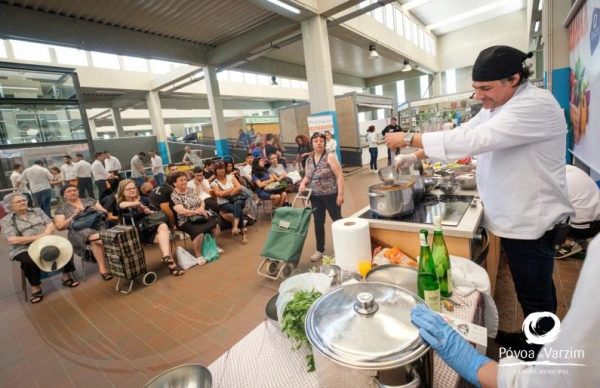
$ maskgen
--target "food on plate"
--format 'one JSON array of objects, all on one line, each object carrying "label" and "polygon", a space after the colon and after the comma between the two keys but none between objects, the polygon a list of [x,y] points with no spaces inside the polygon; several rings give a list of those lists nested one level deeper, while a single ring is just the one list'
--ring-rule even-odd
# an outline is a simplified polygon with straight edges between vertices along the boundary
[{"label": "food on plate", "polygon": [[397,247],[393,247],[391,248],[386,248],[381,251],[384,257],[392,264],[402,265],[417,268],[418,264],[416,260],[412,258]]}]

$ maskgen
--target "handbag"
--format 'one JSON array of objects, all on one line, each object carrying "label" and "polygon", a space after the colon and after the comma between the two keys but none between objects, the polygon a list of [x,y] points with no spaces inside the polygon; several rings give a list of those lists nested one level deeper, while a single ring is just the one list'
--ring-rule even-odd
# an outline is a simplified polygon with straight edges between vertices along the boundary
[{"label": "handbag", "polygon": [[247,196],[241,193],[237,194],[236,194],[226,197],[226,198],[229,202],[233,204],[234,203],[237,201],[245,201],[247,198]]},{"label": "handbag", "polygon": [[193,224],[203,224],[207,222],[208,220],[208,218],[200,215],[195,215],[188,217],[188,222],[192,223]]},{"label": "handbag", "polygon": [[153,212],[145,217],[144,218],[142,222],[142,227],[145,229],[156,227],[163,223],[168,224],[169,220],[168,216],[161,210]]},{"label": "handbag", "polygon": [[287,183],[285,181],[281,181],[279,182],[275,182],[265,187],[265,191],[271,194],[279,194],[285,191],[287,187]]},{"label": "handbag", "polygon": [[70,225],[73,230],[77,231],[85,229],[96,229],[95,227],[100,223],[105,222],[106,217],[105,213],[96,210],[92,208],[88,208],[74,218]]},{"label": "handbag", "polygon": [[208,233],[204,234],[204,240],[202,245],[201,254],[205,258],[207,262],[211,262],[217,260],[220,256],[216,242],[213,236]]}]

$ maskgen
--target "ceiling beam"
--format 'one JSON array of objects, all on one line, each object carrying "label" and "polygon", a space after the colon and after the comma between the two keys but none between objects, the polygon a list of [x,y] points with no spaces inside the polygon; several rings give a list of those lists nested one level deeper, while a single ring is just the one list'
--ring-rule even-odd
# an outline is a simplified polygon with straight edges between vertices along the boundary
[{"label": "ceiling beam", "polygon": [[20,39],[67,46],[90,51],[100,51],[123,55],[182,62],[198,65],[206,64],[206,46],[199,44],[132,30],[50,13],[0,3],[0,37],[11,39]]},{"label": "ceiling beam", "polygon": [[419,77],[425,73],[418,70],[413,69],[413,70],[405,72],[400,71],[379,76],[368,78],[365,79],[365,87],[370,87],[379,85],[383,85],[391,83],[402,80]]},{"label": "ceiling beam", "polygon": [[329,17],[344,11],[350,8],[359,4],[362,0],[322,0],[319,4],[319,10],[322,16]]},{"label": "ceiling beam", "polygon": [[267,10],[271,12],[292,20],[299,22],[314,16],[317,14],[313,8],[299,2],[282,0],[282,2],[286,3],[291,6],[299,10],[300,11],[299,15],[272,3],[266,0],[245,0]]}]

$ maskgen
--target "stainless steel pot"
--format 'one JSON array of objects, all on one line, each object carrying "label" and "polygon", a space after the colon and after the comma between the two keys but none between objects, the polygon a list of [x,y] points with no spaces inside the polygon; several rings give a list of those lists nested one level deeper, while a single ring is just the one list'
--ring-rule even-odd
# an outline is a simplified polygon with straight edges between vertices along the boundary
[{"label": "stainless steel pot", "polygon": [[369,271],[365,278],[366,282],[377,282],[395,285],[411,292],[417,294],[417,270],[414,268],[400,265],[388,264],[383,265],[378,265]]},{"label": "stainless steel pot", "polygon": [[[423,197],[425,193],[423,176],[417,175],[411,175],[408,177],[415,179],[415,183],[413,186],[413,197],[416,202],[420,201]],[[403,180],[408,179],[406,176],[399,176],[398,180]]]},{"label": "stainless steel pot", "polygon": [[415,182],[414,177],[409,180],[399,181],[394,185],[378,184],[370,186],[368,190],[369,202],[371,211],[380,216],[389,218],[412,213],[414,209],[413,186]]},{"label": "stainless steel pot", "polygon": [[428,387],[432,385],[433,371],[432,353],[428,345],[421,340],[417,329],[410,321],[410,311],[415,305],[425,303],[413,293],[393,285],[373,282],[347,285],[332,290],[317,300],[308,311],[305,324],[308,340],[312,345],[318,382],[321,387],[357,388],[374,387]]}]

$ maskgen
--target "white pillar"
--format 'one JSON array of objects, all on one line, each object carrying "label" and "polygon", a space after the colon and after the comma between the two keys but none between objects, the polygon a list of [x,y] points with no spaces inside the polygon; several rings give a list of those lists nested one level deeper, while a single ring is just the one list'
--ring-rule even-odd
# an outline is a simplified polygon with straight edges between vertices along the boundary
[{"label": "white pillar", "polygon": [[149,91],[146,96],[146,101],[152,127],[153,133],[157,138],[158,152],[163,160],[163,164],[167,164],[170,163],[170,155],[167,143],[167,136],[162,113],[162,109],[160,99],[158,92],[153,91]]},{"label": "white pillar", "polygon": [[112,117],[117,137],[122,138],[120,137],[125,137],[125,134],[122,122],[122,120],[119,108],[112,108]]},{"label": "white pillar", "polygon": [[216,72],[216,68],[213,66],[203,67],[209,107],[211,117],[212,127],[216,148],[217,155],[221,157],[230,155],[228,140],[226,134],[226,129],[219,87]]},{"label": "white pillar", "polygon": [[330,51],[326,18],[320,16],[316,16],[302,22],[301,27],[308,87],[311,115],[331,115],[333,122],[333,137],[338,142],[337,153],[338,158],[341,162],[339,127],[337,121],[337,117],[334,93]]}]

